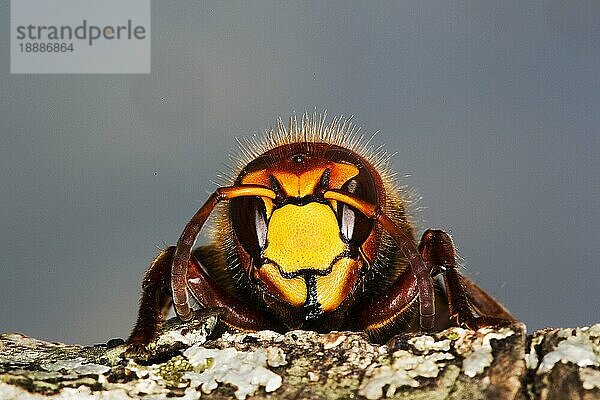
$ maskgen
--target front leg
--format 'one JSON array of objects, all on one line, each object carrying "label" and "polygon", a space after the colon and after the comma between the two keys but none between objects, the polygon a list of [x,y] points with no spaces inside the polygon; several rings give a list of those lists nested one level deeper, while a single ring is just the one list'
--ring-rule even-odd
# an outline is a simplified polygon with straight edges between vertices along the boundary
[{"label": "front leg", "polygon": [[[171,280],[171,270],[176,246],[171,246],[161,252],[151,264],[144,276],[137,320],[128,341],[128,355],[138,358],[146,354],[146,345],[156,338],[162,322],[166,315],[172,303]],[[192,256],[189,262],[187,274],[187,286],[202,308],[224,308],[225,310],[222,320],[227,326],[241,330],[280,329],[280,326],[263,313],[238,299],[220,287],[206,272],[196,257]],[[197,254],[202,257],[204,248],[200,248]]]},{"label": "front leg", "polygon": [[380,341],[393,333],[397,325],[410,325],[415,314],[410,311],[414,305],[418,303],[418,288],[416,280],[413,273],[409,268],[397,278],[393,284],[385,292],[375,296],[365,305],[357,308],[350,316],[347,320],[347,324],[346,328],[366,331],[373,340]]},{"label": "front leg", "polygon": [[146,353],[145,346],[156,338],[158,331],[163,320],[165,318],[172,303],[172,297],[170,287],[170,272],[175,246],[170,246],[159,253],[145,273],[142,284],[142,288],[137,319],[133,329],[127,341],[128,347],[127,352],[130,357],[138,358]]},{"label": "front leg", "polygon": [[488,294],[467,278],[461,276],[457,270],[455,248],[450,236],[445,231],[428,229],[423,235],[419,246],[419,250],[426,261],[433,269],[434,273],[442,273],[444,277],[449,308],[450,318],[455,318],[457,323],[472,329],[477,329],[484,326],[505,325],[516,320],[507,310]]}]

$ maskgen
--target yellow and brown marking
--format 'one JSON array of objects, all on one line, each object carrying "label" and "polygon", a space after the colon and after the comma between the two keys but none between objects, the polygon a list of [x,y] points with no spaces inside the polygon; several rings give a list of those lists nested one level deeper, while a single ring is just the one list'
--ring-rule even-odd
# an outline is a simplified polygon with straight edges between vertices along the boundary
[{"label": "yellow and brown marking", "polygon": [[321,189],[344,190],[352,179],[362,186],[361,199],[380,205],[385,204],[381,179],[375,170],[357,154],[340,147],[324,143],[291,143],[269,150],[245,166],[236,180],[235,185],[259,185],[273,189],[278,196],[274,199],[262,197],[252,201],[263,203],[266,216],[266,242],[259,252],[256,242],[248,241],[254,231],[247,227],[255,217],[243,210],[257,208],[249,201],[232,202],[232,219],[234,231],[247,236],[238,237],[238,246],[244,243],[244,248],[237,247],[238,253],[246,251],[250,258],[241,264],[248,274],[259,280],[267,292],[293,307],[310,308],[318,313],[335,311],[355,288],[359,278],[359,271],[364,265],[368,266],[375,259],[379,238],[376,228],[365,232],[366,217],[358,214],[356,223],[352,222],[353,232],[360,227],[360,242],[351,242],[341,236],[337,198],[323,199]]}]

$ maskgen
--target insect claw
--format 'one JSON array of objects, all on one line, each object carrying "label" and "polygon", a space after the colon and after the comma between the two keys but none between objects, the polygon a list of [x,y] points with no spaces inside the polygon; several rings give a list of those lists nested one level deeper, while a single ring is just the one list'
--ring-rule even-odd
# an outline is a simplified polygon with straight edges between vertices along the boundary
[{"label": "insect claw", "polygon": [[420,324],[421,328],[427,331],[432,331],[434,327],[435,317],[435,313],[428,315],[420,315]]}]

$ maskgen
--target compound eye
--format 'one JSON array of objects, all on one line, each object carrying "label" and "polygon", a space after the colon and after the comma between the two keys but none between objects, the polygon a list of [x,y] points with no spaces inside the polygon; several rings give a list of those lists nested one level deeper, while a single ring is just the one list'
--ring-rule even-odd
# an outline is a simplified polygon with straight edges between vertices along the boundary
[{"label": "compound eye", "polygon": [[[374,221],[368,218],[363,214],[354,208],[342,202],[338,202],[337,207],[337,216],[341,234],[343,240],[358,246],[362,245],[366,240],[374,227]],[[342,186],[342,189],[355,196],[370,201],[374,197],[374,189],[367,186],[352,178]]]},{"label": "compound eye", "polygon": [[238,240],[245,250],[252,256],[259,256],[266,246],[267,232],[267,222],[266,209],[262,199],[255,197],[241,197],[231,200],[229,205],[230,211],[230,218],[234,232]]}]

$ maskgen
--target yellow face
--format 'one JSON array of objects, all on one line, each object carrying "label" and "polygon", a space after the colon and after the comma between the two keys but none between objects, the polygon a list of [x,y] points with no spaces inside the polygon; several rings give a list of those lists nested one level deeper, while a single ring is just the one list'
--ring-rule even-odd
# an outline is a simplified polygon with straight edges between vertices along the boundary
[{"label": "yellow face", "polygon": [[327,312],[335,310],[343,300],[355,282],[354,270],[358,267],[357,261],[350,258],[350,250],[348,244],[342,241],[336,216],[330,205],[312,202],[302,206],[288,204],[273,211],[268,224],[266,247],[263,253],[265,262],[258,272],[260,279],[271,287],[272,293],[292,305],[299,307],[306,304],[319,305],[322,311]]},{"label": "yellow face", "polygon": [[243,263],[246,273],[271,295],[292,307],[304,309],[305,313],[315,316],[336,310],[354,289],[359,277],[359,270],[365,265],[361,256],[365,254],[362,247],[365,241],[372,247],[373,237],[363,234],[359,244],[353,240],[355,226],[361,226],[364,232],[366,223],[350,208],[335,201],[326,201],[314,194],[325,185],[330,189],[347,188],[360,174],[359,168],[349,161],[296,155],[246,172],[237,184],[263,185],[272,188],[278,195],[278,199],[256,198],[233,201],[230,214],[236,236],[241,245],[250,256],[251,262]]}]

